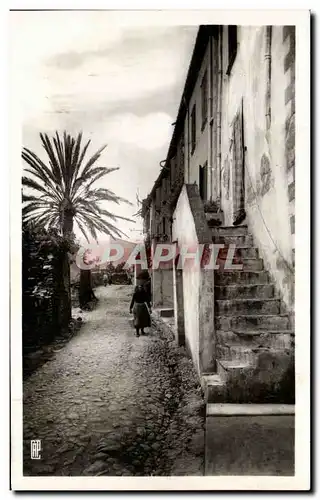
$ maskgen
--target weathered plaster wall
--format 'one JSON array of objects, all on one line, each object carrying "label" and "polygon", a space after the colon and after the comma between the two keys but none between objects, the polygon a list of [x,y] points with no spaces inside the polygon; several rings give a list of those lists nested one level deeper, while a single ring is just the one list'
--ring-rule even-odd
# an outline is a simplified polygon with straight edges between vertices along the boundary
[{"label": "weathered plaster wall", "polygon": [[[183,270],[184,306],[184,316],[185,338],[186,346],[191,354],[195,367],[199,373],[199,310],[198,305],[199,299],[200,271],[189,266]],[[182,189],[174,214],[173,221],[173,240],[178,242],[179,246],[184,245],[195,245],[197,242],[197,236],[194,219],[193,218],[185,185]],[[175,310],[175,315],[178,313]]]},{"label": "weathered plaster wall", "polygon": [[266,94],[267,90],[266,35],[267,27],[238,27],[238,51],[230,76],[225,75],[226,62],[223,58],[222,134],[222,208],[224,212],[226,225],[232,225],[232,178],[231,127],[232,121],[243,102],[245,161],[246,208],[247,222],[264,259],[266,266],[270,271],[275,281],[276,285],[289,309],[293,308],[292,285],[292,242],[289,213],[288,183],[286,153],[286,122],[288,115],[285,97],[285,90],[288,85],[288,76],[284,69],[285,61],[289,48],[289,41],[284,41],[283,27],[272,26],[271,62],[271,119],[270,128],[266,124]]},{"label": "weathered plaster wall", "polygon": [[178,345],[185,345],[185,335],[184,312],[184,301],[183,278],[183,271],[178,269],[173,269],[174,295],[174,307],[175,329],[176,341]]},{"label": "weathered plaster wall", "polygon": [[160,307],[168,308],[172,308],[174,304],[173,274],[172,268],[170,269],[154,269],[152,272],[152,278],[153,300],[153,305],[155,308]]},{"label": "weathered plaster wall", "polygon": [[[183,301],[185,344],[191,354],[195,366],[199,374],[212,371],[215,365],[214,307],[214,295],[213,270],[202,269],[199,261],[194,260],[191,264],[184,265],[182,271]],[[187,245],[195,250],[198,244],[204,244],[209,242],[210,236],[206,222],[197,186],[183,186],[173,217],[173,240],[177,242],[178,246]],[[176,325],[180,319],[176,308],[175,308]]]},{"label": "weathered plaster wall", "polygon": [[[195,182],[199,185],[199,165],[203,166],[208,160],[208,118],[204,127],[202,127],[201,91],[201,85],[204,74],[207,69],[207,78],[209,79],[209,43],[199,71],[199,72],[196,84],[189,103],[189,135],[188,132],[188,116],[185,120],[185,144],[189,144],[185,160],[186,162],[186,170],[185,182],[191,184]],[[194,105],[196,105],[196,146],[192,154],[191,150],[191,114]],[[209,108],[209,101],[208,103],[208,110]],[[207,94],[209,96],[209,90]]]}]

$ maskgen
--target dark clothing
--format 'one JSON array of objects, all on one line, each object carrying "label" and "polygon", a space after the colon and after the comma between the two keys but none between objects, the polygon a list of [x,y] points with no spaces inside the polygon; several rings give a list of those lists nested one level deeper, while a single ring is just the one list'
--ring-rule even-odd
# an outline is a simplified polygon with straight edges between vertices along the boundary
[{"label": "dark clothing", "polygon": [[133,307],[134,323],[135,328],[142,329],[142,330],[147,327],[151,327],[151,320],[150,316],[149,311],[146,304],[144,303],[135,303]]},{"label": "dark clothing", "polygon": [[149,295],[142,286],[135,287],[135,289],[130,306],[130,310],[132,310],[134,315],[134,325],[136,329],[142,329],[146,327],[151,327],[151,320],[149,310],[151,307],[149,297]]},{"label": "dark clothing", "polygon": [[145,290],[142,286],[140,287],[136,287],[134,292],[130,306],[130,309],[132,309],[134,304],[137,303],[144,304],[142,303],[147,303],[147,304],[149,308],[151,307],[150,302],[150,296]]},{"label": "dark clothing", "polygon": [[148,299],[151,304],[152,298],[151,286],[151,282],[150,280],[145,283],[144,288],[148,296]]}]

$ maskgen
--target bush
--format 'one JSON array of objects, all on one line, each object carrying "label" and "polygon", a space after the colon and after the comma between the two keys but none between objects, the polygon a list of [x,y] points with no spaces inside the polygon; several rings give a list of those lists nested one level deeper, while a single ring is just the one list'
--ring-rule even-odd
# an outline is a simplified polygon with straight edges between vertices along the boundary
[{"label": "bush", "polygon": [[49,343],[64,330],[68,328],[71,310],[70,298],[66,286],[66,272],[68,268],[68,254],[72,243],[66,240],[53,230],[49,231],[31,226],[23,225],[22,238],[22,298],[23,318],[23,351],[32,351],[41,345]]}]

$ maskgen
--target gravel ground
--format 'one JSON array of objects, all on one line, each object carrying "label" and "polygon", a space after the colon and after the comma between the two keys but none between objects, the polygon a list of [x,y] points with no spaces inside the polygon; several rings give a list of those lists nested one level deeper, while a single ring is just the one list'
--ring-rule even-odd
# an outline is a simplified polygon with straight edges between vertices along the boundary
[{"label": "gravel ground", "polygon": [[[114,286],[96,289],[100,301],[96,310],[85,314],[84,324],[76,336],[24,382],[24,475],[61,476],[101,475],[112,476],[137,476],[204,475],[204,401],[192,363],[182,348],[178,348],[173,341],[167,328],[160,325],[154,326],[143,336],[136,338],[130,322],[129,308],[132,286]],[[30,455],[30,443],[31,439],[42,439],[42,455],[40,460],[31,460]]]}]

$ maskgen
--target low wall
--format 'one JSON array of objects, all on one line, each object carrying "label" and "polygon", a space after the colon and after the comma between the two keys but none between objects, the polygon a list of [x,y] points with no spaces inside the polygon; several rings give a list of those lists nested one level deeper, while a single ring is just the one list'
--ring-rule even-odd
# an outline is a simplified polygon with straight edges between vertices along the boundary
[{"label": "low wall", "polygon": [[243,476],[295,476],[295,423],[294,406],[288,405],[216,405],[207,406],[206,431],[205,476],[222,476],[226,475]]},{"label": "low wall", "polygon": [[[184,338],[186,346],[192,357],[194,364],[199,374],[213,371],[215,366],[214,306],[214,275],[213,270],[206,270],[201,268],[200,263],[193,259],[192,264],[184,265],[182,271],[182,280],[174,280],[182,285],[183,295],[183,302],[177,300],[179,291],[176,295],[175,319],[177,325],[182,323],[184,328]],[[194,249],[200,244],[211,243],[211,234],[206,221],[202,202],[196,185],[184,185],[180,194],[173,217],[173,227],[172,231],[173,239],[179,247],[186,245]],[[181,343],[182,332],[180,331],[178,337]],[[183,322],[181,316],[181,308],[183,308]]]}]

